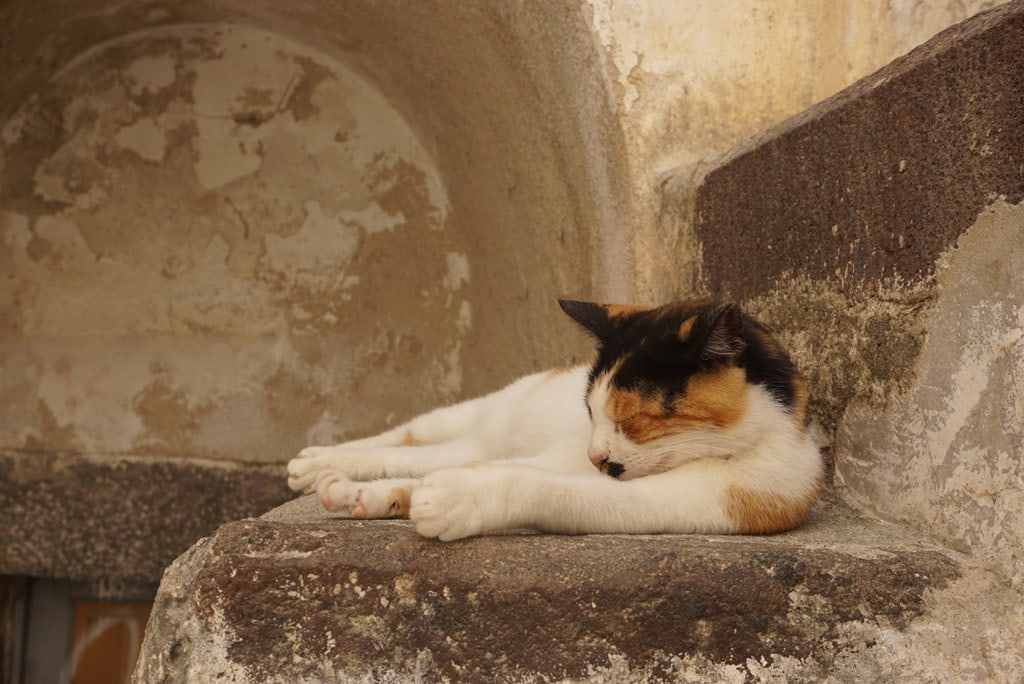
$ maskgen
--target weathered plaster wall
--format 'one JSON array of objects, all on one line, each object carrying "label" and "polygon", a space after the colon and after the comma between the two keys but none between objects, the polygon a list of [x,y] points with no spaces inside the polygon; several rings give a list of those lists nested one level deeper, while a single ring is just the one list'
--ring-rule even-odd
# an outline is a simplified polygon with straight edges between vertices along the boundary
[{"label": "weathered plaster wall", "polygon": [[758,132],[830,96],[925,41],[943,29],[985,9],[1001,4],[1001,0],[942,0],[935,2],[894,2],[890,0],[743,0],[723,4],[714,0],[693,0],[683,3],[642,0],[593,0],[595,28],[613,66],[614,98],[644,171],[654,176],[679,167],[705,163]]},{"label": "weathered plaster wall", "polygon": [[98,45],[66,66],[9,118],[0,135],[4,143],[0,198],[5,261],[12,286],[5,293],[2,403],[6,406],[0,433],[2,446],[249,460],[279,460],[297,444],[363,432],[381,423],[380,407],[403,416],[428,403],[452,398],[462,390],[459,346],[473,319],[464,293],[471,274],[466,249],[446,224],[449,203],[434,162],[393,107],[365,81],[332,59],[268,32],[225,25],[189,25],[144,31]]},{"label": "weathered plaster wall", "polygon": [[[580,145],[581,108],[550,100],[564,74],[530,79],[567,46],[563,40],[544,50],[524,50],[568,22],[588,41],[577,13],[545,27],[530,13],[476,6],[429,13],[426,8],[346,7],[327,17],[255,4],[173,3],[139,14],[128,7],[81,4],[61,23],[41,24],[39,4],[7,8],[15,55],[24,29],[37,32],[19,60],[11,59],[0,185],[5,261],[11,266],[4,294],[7,329],[0,445],[20,448],[280,461],[304,444],[365,433],[460,396],[488,390],[524,371],[568,360],[585,350],[572,328],[553,313],[555,295],[591,292],[589,195],[614,206],[615,191],[592,192]],[[438,47],[438,34],[457,24],[468,31],[464,42]],[[206,21],[241,16],[275,31]]]},{"label": "weathered plaster wall", "polygon": [[940,537],[946,543],[1003,570],[1014,586],[1024,588],[1024,387],[1020,381],[1024,376],[1024,202],[1013,206],[997,201],[963,234],[939,264],[934,302],[923,315],[923,325],[928,331],[915,364],[913,384],[904,392],[895,393],[884,407],[857,398],[848,406],[839,425],[836,444],[838,480],[874,507]]}]

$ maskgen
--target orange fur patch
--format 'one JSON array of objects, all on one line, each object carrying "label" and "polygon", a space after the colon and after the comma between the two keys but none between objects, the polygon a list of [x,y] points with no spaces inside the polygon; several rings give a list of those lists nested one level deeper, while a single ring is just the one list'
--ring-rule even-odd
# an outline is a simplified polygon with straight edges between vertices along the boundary
[{"label": "orange fur patch", "polygon": [[739,422],[746,410],[747,402],[747,385],[745,372],[739,367],[727,367],[721,370],[696,374],[690,378],[686,393],[679,403],[677,412],[694,420],[711,423],[720,428],[730,427]]},{"label": "orange fur patch", "polygon": [[390,490],[387,496],[389,514],[394,518],[409,519],[410,504],[412,488],[410,485],[405,487],[396,487]]},{"label": "orange fur patch", "polygon": [[685,341],[690,335],[697,320],[697,316],[692,316],[684,321],[681,325],[678,332],[678,337],[681,341]]},{"label": "orange fur patch", "polygon": [[610,319],[611,318],[615,318],[647,310],[647,308],[645,307],[633,305],[603,305]]},{"label": "orange fur patch", "polygon": [[719,428],[728,428],[739,422],[745,412],[747,403],[747,386],[744,371],[736,367],[729,367],[721,370],[704,372],[691,377],[688,384],[686,394],[676,401],[671,413],[666,413],[662,395],[646,397],[637,392],[614,390],[610,392],[608,401],[612,419],[617,421],[624,434],[634,443],[641,444],[688,429],[713,426]]},{"label": "orange fur patch", "polygon": [[819,479],[819,483],[811,493],[801,497],[793,498],[771,493],[754,491],[737,486],[730,486],[726,491],[725,511],[727,515],[736,526],[739,533],[748,534],[770,534],[794,529],[802,525],[817,499],[821,484]]}]

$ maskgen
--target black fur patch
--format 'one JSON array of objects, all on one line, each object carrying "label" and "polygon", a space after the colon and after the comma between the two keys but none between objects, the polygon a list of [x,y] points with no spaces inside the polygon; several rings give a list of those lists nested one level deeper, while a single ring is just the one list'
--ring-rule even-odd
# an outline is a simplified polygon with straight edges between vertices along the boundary
[{"label": "black fur patch", "polygon": [[611,307],[583,302],[561,302],[563,309],[597,339],[598,356],[589,373],[588,395],[595,379],[615,368],[610,384],[615,388],[637,392],[646,397],[660,396],[664,406],[670,406],[676,398],[685,393],[688,379],[697,372],[732,364],[744,370],[748,382],[763,386],[779,403],[790,411],[794,410],[799,372],[787,355],[760,322],[739,310],[735,304],[725,304],[706,299],[696,299],[649,309]]}]

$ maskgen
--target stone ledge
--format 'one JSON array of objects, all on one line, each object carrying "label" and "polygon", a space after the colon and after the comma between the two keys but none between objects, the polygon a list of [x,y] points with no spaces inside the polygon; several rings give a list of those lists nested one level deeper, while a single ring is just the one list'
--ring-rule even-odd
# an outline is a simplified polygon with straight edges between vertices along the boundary
[{"label": "stone ledge", "polygon": [[155,584],[168,564],[197,540],[229,520],[260,514],[289,499],[282,466],[139,458],[93,458],[72,454],[0,450],[0,574],[19,575],[121,584]]},{"label": "stone ledge", "polygon": [[818,507],[803,530],[771,537],[506,535],[446,544],[418,537],[407,522],[342,520],[326,515],[308,497],[289,503],[260,519],[229,523],[170,566],[163,580],[136,675],[141,682],[224,677],[232,681],[404,680],[420,676],[457,681],[516,681],[593,677],[617,662],[652,679],[678,676],[683,662],[697,657],[724,667],[794,658],[824,668],[844,651],[866,646],[854,624],[902,630],[923,613],[928,591],[945,586],[959,575],[959,561],[947,552],[906,536],[899,527],[861,518],[837,503]]}]

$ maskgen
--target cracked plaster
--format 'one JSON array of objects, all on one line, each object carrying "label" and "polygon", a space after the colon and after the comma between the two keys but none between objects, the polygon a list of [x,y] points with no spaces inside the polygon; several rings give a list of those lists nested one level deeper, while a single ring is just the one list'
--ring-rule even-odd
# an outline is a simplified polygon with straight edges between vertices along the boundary
[{"label": "cracked plaster", "polygon": [[[59,447],[91,453],[133,453],[224,458],[250,461],[279,460],[307,442],[334,439],[378,427],[381,418],[347,405],[352,386],[361,386],[362,397],[402,415],[457,396],[461,389],[458,350],[473,313],[463,294],[470,280],[470,259],[446,229],[449,201],[434,162],[396,109],[363,79],[324,55],[262,30],[222,25],[188,25],[138,32],[95,46],[67,65],[8,119],[0,134],[0,244],[14,287],[0,302],[7,321],[0,391],[0,444],[16,448]],[[393,257],[396,243],[415,250],[416,269]],[[430,317],[427,328],[404,332],[409,315]],[[364,310],[380,312],[367,321]]]}]

